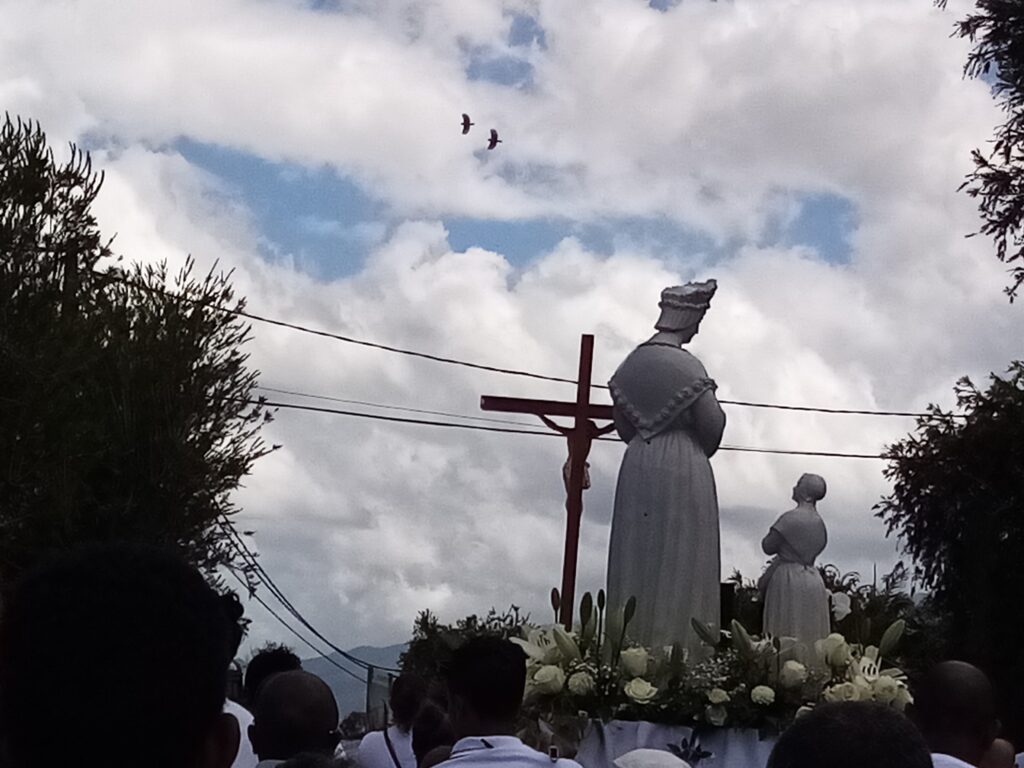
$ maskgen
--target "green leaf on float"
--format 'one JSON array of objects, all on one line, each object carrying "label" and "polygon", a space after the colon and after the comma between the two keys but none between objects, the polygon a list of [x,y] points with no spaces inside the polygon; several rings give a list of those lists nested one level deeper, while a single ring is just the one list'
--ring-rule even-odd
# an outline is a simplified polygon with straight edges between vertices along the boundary
[{"label": "green leaf on float", "polygon": [[634,617],[636,612],[637,602],[636,596],[631,596],[627,601],[623,610],[622,631],[625,632]]},{"label": "green leaf on float", "polygon": [[879,645],[879,657],[884,658],[890,655],[896,648],[904,633],[906,626],[906,622],[902,619],[898,619],[887,628],[883,635]]}]

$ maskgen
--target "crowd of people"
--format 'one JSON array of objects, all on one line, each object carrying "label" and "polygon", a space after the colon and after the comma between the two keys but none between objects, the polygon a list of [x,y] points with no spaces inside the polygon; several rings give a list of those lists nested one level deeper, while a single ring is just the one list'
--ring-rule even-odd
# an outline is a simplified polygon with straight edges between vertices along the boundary
[{"label": "crowd of people", "polygon": [[[170,552],[130,544],[83,548],[35,570],[10,591],[0,619],[0,768],[54,768],[72,763],[88,766],[170,768],[321,768],[357,764],[357,768],[432,768],[442,763],[453,768],[581,768],[574,761],[530,748],[514,735],[526,683],[526,658],[518,645],[496,637],[478,637],[455,649],[440,686],[404,674],[393,682],[390,697],[391,726],[365,736],[354,755],[341,754],[338,705],[327,683],[303,669],[294,653],[278,646],[256,654],[245,671],[240,704],[226,698],[228,671],[242,638],[238,600],[218,594],[197,570]],[[991,682],[978,668],[953,660],[933,667],[915,686],[915,701],[908,716],[867,701],[819,705],[788,728],[775,744],[766,768],[1013,768],[1014,746],[1001,739]],[[616,761],[620,768],[659,768],[682,760],[660,750],[639,750]]]}]

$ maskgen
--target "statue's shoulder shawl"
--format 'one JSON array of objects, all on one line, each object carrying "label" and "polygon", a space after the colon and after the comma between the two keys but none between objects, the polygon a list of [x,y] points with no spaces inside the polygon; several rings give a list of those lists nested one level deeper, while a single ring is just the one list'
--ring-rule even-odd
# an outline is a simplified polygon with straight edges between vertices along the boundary
[{"label": "statue's shoulder shawl", "polygon": [[709,377],[700,361],[686,350],[670,345],[648,343],[638,346],[620,365],[609,383],[614,404],[626,417],[644,439],[657,435],[669,426],[704,393],[717,387],[715,382]]}]

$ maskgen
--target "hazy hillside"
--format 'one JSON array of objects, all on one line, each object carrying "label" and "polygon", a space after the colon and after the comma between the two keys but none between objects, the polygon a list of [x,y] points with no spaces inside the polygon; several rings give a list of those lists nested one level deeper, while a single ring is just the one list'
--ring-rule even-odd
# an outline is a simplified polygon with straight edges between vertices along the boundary
[{"label": "hazy hillside", "polygon": [[[342,717],[352,711],[364,711],[366,691],[364,684],[341,671],[324,657],[317,657],[302,660],[303,669],[319,676],[327,682],[334,692]],[[400,644],[383,648],[361,646],[347,651],[352,655],[371,664],[393,668],[397,667],[400,654],[405,650],[406,644]],[[333,652],[331,658],[364,678],[363,671],[341,658],[339,654]]]}]

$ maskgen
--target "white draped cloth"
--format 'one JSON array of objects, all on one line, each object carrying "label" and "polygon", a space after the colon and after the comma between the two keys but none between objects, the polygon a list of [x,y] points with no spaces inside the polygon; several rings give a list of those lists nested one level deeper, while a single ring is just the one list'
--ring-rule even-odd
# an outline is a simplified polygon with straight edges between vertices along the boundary
[{"label": "white draped cloth", "polygon": [[[594,722],[588,727],[575,758],[584,768],[613,768],[613,760],[635,749],[646,748],[665,750],[671,745],[679,745],[683,738],[691,739],[693,729],[683,726],[672,726],[646,722],[612,721],[608,723]],[[716,728],[699,735],[700,748],[713,754],[713,758],[706,758],[697,768],[764,768],[777,739],[771,738],[762,739],[757,730]]]},{"label": "white draped cloth", "polygon": [[647,342],[628,356],[610,382],[619,434],[628,444],[620,469],[615,496],[608,565],[608,597],[611,610],[619,610],[632,595],[637,598],[637,612],[626,633],[633,640],[655,650],[679,642],[695,653],[701,642],[691,628],[692,617],[717,626],[720,612],[720,569],[719,514],[715,483],[708,457],[717,448],[725,418],[714,396],[715,384],[695,357],[676,346]]}]

